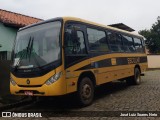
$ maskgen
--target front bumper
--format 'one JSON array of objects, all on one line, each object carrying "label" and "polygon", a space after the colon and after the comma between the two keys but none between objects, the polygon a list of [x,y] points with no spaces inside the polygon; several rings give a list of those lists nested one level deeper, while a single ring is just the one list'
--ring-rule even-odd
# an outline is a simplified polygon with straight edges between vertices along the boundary
[{"label": "front bumper", "polygon": [[63,79],[59,79],[59,80],[50,85],[43,84],[42,86],[28,86],[22,87],[17,85],[13,86],[11,82],[10,85],[10,90],[11,94],[18,95],[25,95],[25,91],[31,91],[33,92],[33,96],[56,96],[63,95],[67,93],[66,84],[64,80]]}]

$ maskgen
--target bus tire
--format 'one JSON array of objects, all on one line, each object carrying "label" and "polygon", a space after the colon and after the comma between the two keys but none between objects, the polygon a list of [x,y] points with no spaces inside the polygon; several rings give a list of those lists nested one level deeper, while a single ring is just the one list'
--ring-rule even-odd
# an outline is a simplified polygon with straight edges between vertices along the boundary
[{"label": "bus tire", "polygon": [[139,85],[141,82],[141,74],[139,68],[135,68],[134,71],[134,75],[128,78],[127,79],[126,81],[128,85]]},{"label": "bus tire", "polygon": [[93,83],[89,77],[85,77],[83,78],[82,78],[78,86],[77,96],[78,102],[79,100],[79,105],[82,106],[87,106],[91,104],[92,104],[94,97],[94,87]]}]

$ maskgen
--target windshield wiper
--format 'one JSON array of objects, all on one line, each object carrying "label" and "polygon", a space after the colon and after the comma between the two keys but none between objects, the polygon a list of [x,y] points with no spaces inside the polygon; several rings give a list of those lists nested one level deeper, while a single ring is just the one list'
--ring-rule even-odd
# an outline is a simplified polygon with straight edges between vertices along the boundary
[{"label": "windshield wiper", "polygon": [[[29,61],[32,53],[34,40],[34,38],[33,36],[31,43],[31,45],[29,53]],[[33,53],[33,56],[34,60],[40,70],[40,65],[35,55]],[[35,52],[35,54],[36,54],[36,53]]]},{"label": "windshield wiper", "polygon": [[[17,68],[18,68],[22,58],[25,56],[25,49],[23,49],[22,54],[21,53],[20,57],[15,66],[15,70],[17,70]],[[28,53],[30,48],[29,48],[31,40],[31,38],[30,36],[28,43],[27,48],[26,46],[27,54],[26,52],[26,57],[27,59],[27,55]]]},{"label": "windshield wiper", "polygon": [[[30,62],[30,58],[32,54],[34,41],[34,36],[31,41],[30,46],[28,49],[28,53],[27,51],[29,59]],[[40,69],[40,65],[37,59],[34,54],[33,52],[33,57],[35,62],[39,69]],[[35,54],[36,54],[36,53],[35,52]]]},{"label": "windshield wiper", "polygon": [[33,44],[34,38],[31,39],[30,47],[28,49],[27,53],[29,58],[29,62],[30,62],[30,58],[32,53],[33,48]]},{"label": "windshield wiper", "polygon": [[32,40],[30,36],[28,44],[26,48],[27,49],[26,58],[27,60],[27,56],[29,52],[30,48],[31,40]]},{"label": "windshield wiper", "polygon": [[15,66],[15,70],[17,70],[17,68],[18,68],[20,63],[22,59],[22,58],[27,57],[25,58],[29,60],[30,63],[30,60],[31,56],[32,56],[35,62],[39,69],[40,69],[40,65],[35,55],[36,53],[33,52],[33,51],[34,37],[30,37],[28,43],[28,44],[26,48],[27,49],[23,49],[22,53],[19,58],[19,59],[16,64]]}]

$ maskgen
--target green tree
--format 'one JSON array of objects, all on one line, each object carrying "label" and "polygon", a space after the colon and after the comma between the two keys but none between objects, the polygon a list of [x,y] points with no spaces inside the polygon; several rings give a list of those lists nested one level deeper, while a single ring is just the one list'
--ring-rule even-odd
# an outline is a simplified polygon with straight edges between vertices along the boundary
[{"label": "green tree", "polygon": [[147,30],[147,29],[139,31],[139,35],[140,34],[146,38],[146,42],[145,40],[146,45],[149,50],[150,54],[151,53],[159,54],[160,52],[160,17],[157,18],[157,22],[156,22],[152,25],[151,29]]}]

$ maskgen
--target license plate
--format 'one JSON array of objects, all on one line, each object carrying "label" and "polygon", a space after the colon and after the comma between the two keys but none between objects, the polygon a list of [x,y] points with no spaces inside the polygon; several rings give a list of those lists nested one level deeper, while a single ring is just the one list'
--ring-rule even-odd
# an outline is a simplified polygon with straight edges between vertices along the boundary
[{"label": "license plate", "polygon": [[24,95],[33,96],[33,92],[31,91],[25,91],[24,93],[26,94]]}]

